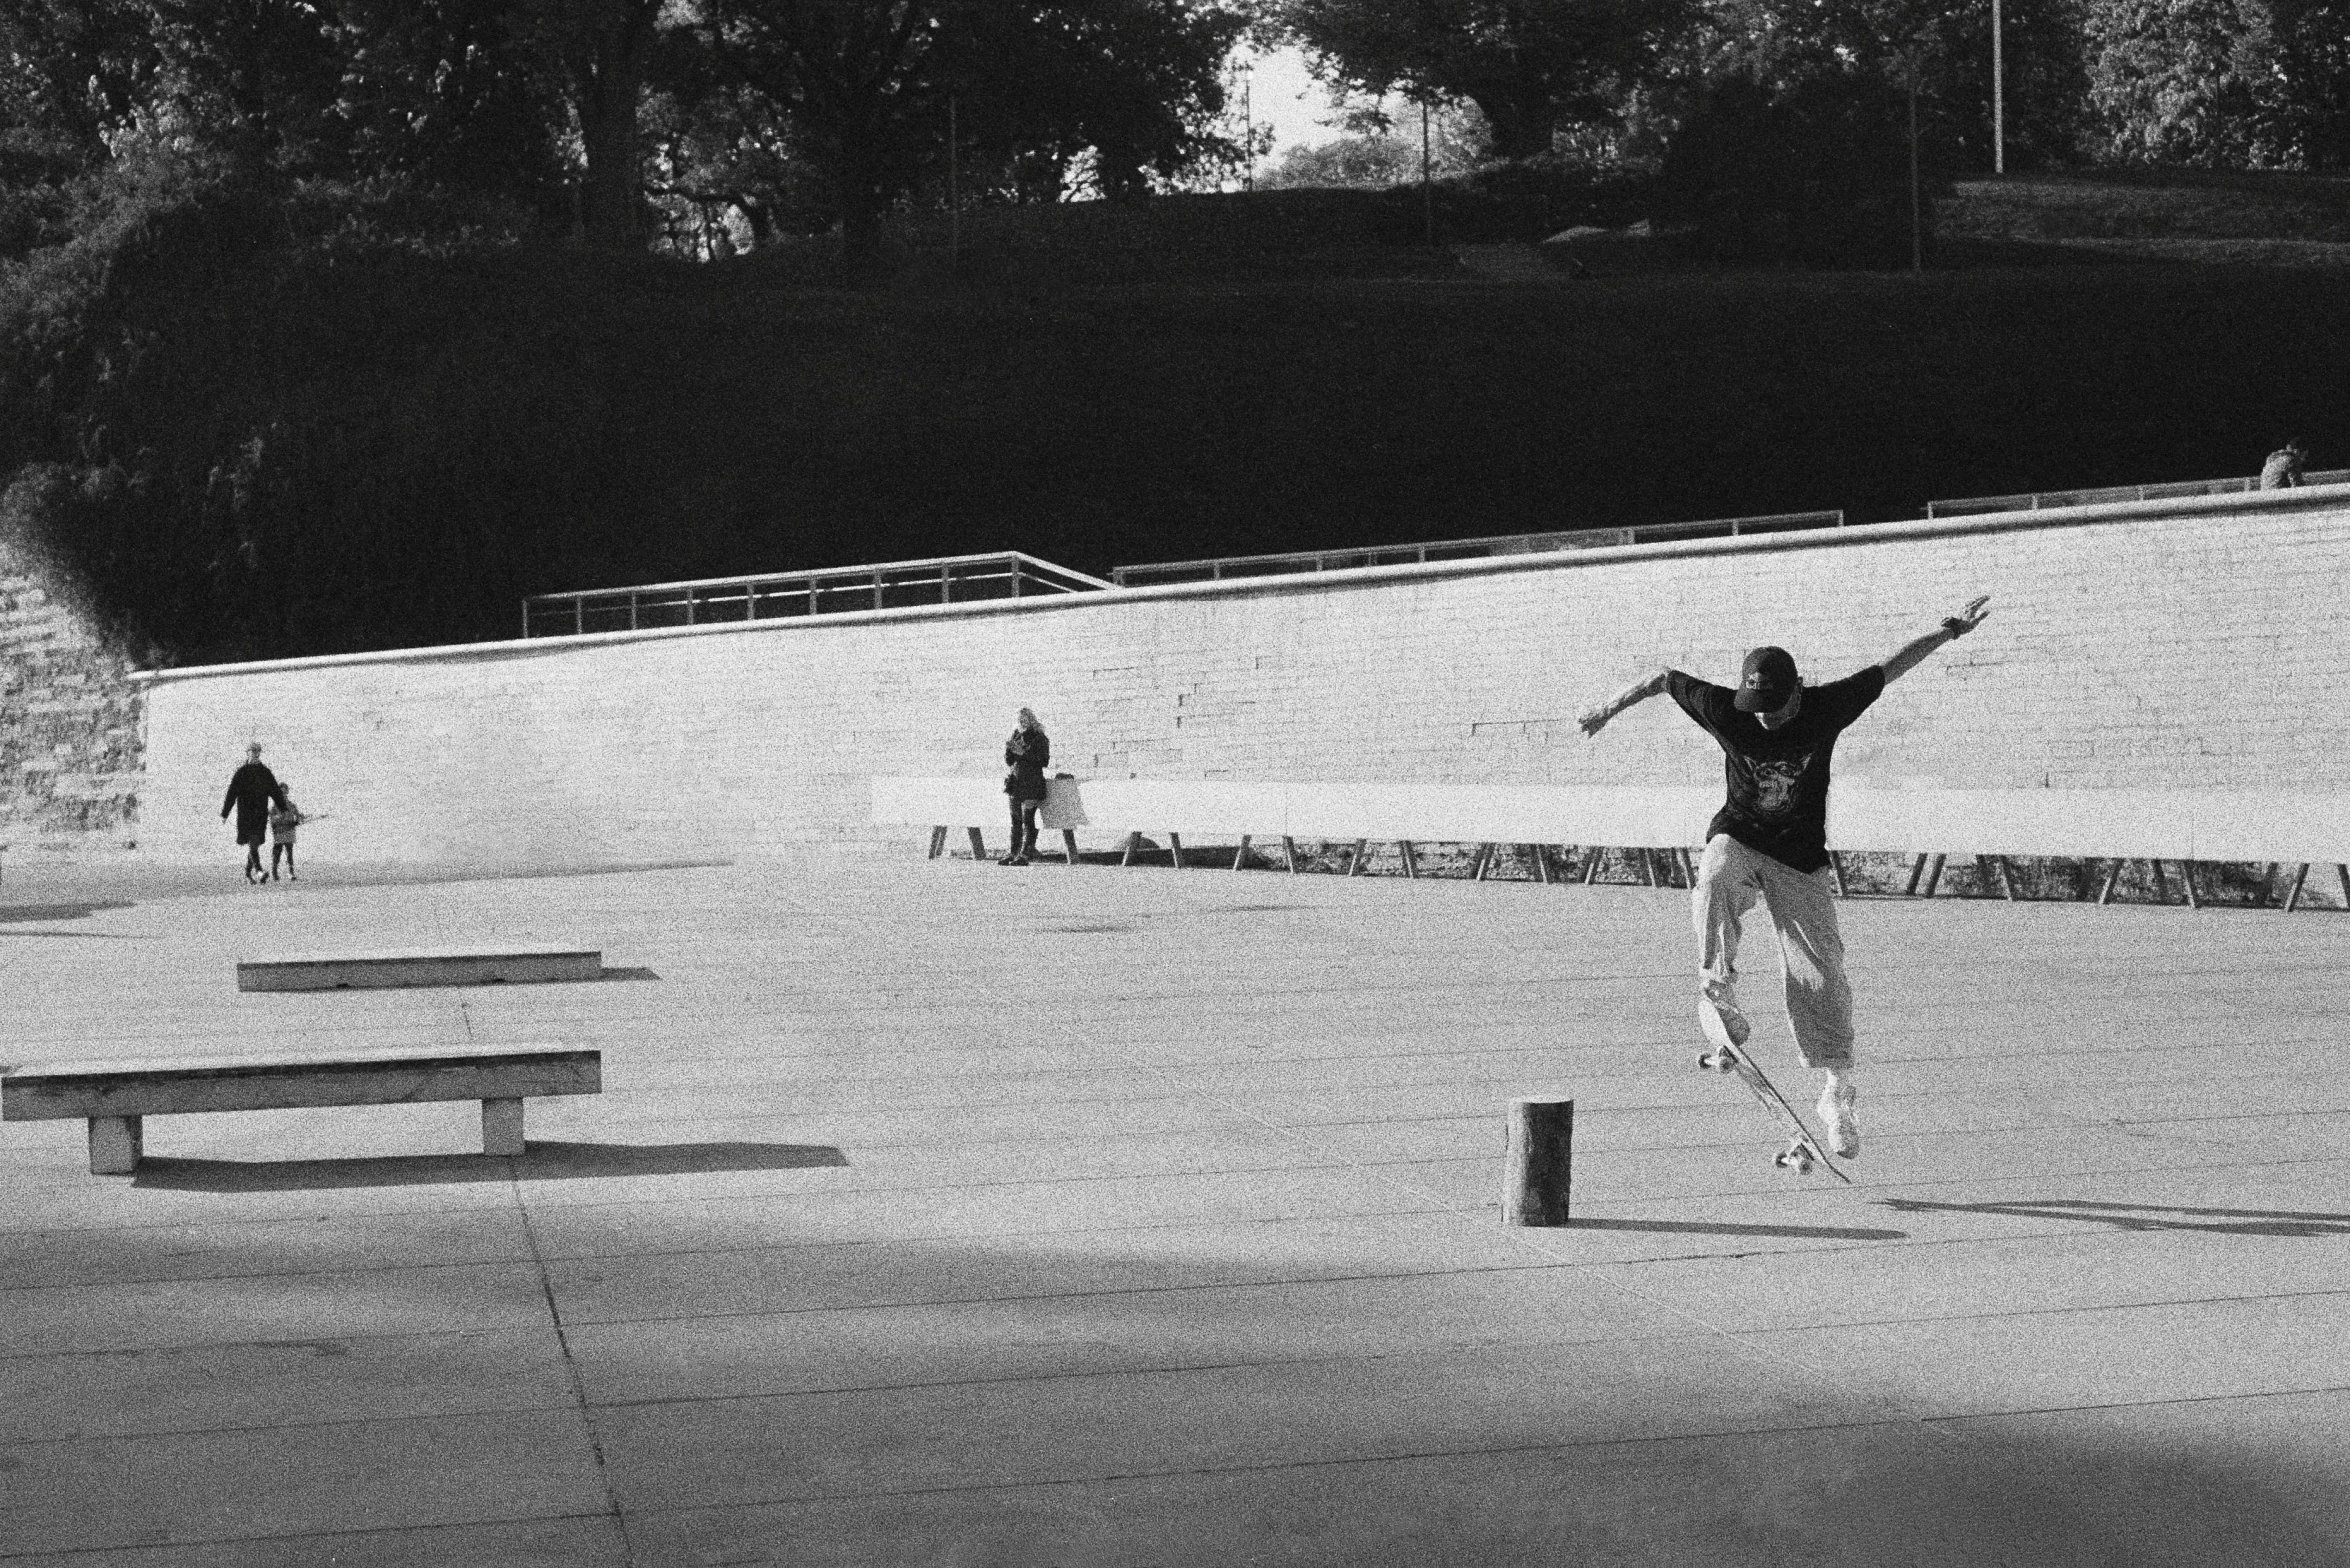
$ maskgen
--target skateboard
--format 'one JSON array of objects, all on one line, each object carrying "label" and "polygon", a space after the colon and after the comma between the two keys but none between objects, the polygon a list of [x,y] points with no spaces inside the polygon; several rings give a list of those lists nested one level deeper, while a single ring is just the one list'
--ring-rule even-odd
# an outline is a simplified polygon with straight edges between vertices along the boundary
[{"label": "skateboard", "polygon": [[1716,1049],[1698,1056],[1699,1067],[1719,1072],[1735,1074],[1761,1105],[1783,1118],[1792,1135],[1787,1147],[1774,1157],[1775,1166],[1807,1175],[1815,1163],[1846,1185],[1853,1181],[1828,1154],[1825,1147],[1763,1071],[1730,1040],[1709,1015],[1705,1018],[1706,1032]]}]

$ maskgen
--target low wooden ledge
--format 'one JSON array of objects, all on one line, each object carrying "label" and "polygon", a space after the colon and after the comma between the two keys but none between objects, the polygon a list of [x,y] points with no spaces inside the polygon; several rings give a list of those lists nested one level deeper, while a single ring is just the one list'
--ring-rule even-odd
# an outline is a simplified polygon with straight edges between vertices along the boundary
[{"label": "low wooden ledge", "polygon": [[294,954],[242,960],[236,965],[239,991],[292,991],[538,983],[598,980],[603,974],[600,950],[548,944],[505,944],[449,948]]},{"label": "low wooden ledge", "polygon": [[480,1099],[483,1104],[484,1154],[515,1157],[523,1152],[523,1100],[532,1096],[600,1093],[601,1051],[555,1045],[473,1049],[373,1050],[299,1056],[236,1055],[69,1061],[23,1065],[0,1074],[0,1120],[88,1119],[93,1174],[132,1174],[142,1153],[142,1116]]}]

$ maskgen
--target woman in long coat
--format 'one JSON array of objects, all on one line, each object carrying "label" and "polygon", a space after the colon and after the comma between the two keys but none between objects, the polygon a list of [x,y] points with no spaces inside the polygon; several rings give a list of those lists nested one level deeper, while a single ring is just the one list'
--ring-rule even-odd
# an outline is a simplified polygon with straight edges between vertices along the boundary
[{"label": "woman in long coat", "polygon": [[247,848],[246,877],[249,883],[267,881],[267,875],[261,864],[260,847],[265,842],[271,805],[286,805],[284,792],[270,769],[261,762],[262,747],[257,742],[249,746],[247,761],[233,773],[220,814],[225,821],[233,808],[237,815],[237,843]]},{"label": "woman in long coat", "polygon": [[1017,725],[1005,746],[1006,777],[1003,785],[1010,802],[1012,847],[999,863],[1005,865],[1027,865],[1035,846],[1038,829],[1037,813],[1047,794],[1046,771],[1050,761],[1050,739],[1030,708],[1019,709]]}]

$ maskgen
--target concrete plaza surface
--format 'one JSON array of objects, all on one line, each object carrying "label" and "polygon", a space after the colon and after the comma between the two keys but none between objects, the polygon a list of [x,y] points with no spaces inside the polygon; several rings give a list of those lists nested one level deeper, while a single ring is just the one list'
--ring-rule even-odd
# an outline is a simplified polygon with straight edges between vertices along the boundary
[{"label": "concrete plaza surface", "polygon": [[[0,1561],[154,1568],[361,1565],[1853,1564],[2313,1564],[2350,1561],[2350,1129],[2342,913],[1870,900],[1843,905],[1859,994],[1865,1148],[1853,1189],[1773,1169],[1774,1129],[1735,1082],[1697,1071],[1684,895],[1660,890],[922,860],[920,850],[469,882],[338,873],[322,833],[304,883],[247,890],[232,864],[163,879],[9,866],[0,894],[0,1060],[534,1041],[602,1049],[602,1095],[532,1102],[524,1157],[484,1158],[472,1104],[154,1118],[137,1178],[91,1177],[78,1122],[0,1125]],[[394,992],[238,993],[233,962],[275,951],[550,940],[600,947],[612,975],[593,983]],[[1497,1219],[1505,1101],[1551,1092],[1577,1099],[1575,1225],[1511,1231]],[[1776,1005],[1767,925],[1747,966],[1759,1055],[1809,1105]]]}]

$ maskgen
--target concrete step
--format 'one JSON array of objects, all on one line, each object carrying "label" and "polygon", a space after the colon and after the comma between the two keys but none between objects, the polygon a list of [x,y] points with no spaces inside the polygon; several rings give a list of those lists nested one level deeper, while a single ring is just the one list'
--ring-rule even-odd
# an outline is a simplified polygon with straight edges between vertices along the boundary
[{"label": "concrete step", "polygon": [[595,980],[603,975],[600,950],[541,944],[506,944],[426,950],[363,951],[332,954],[296,954],[240,961],[236,967],[239,991],[280,991],[475,985]]}]

